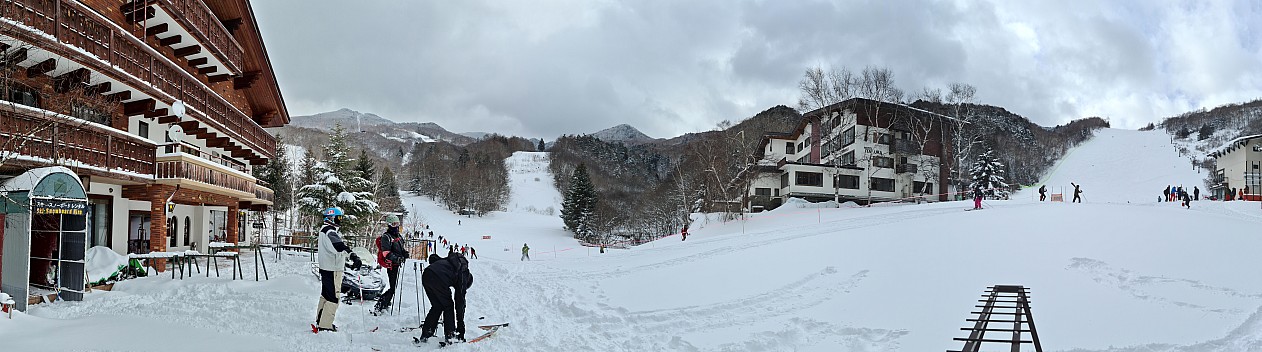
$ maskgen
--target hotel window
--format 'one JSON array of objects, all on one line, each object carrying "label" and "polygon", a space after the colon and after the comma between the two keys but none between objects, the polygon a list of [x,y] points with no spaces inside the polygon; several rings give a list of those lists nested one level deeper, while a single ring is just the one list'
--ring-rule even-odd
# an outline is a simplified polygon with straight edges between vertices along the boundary
[{"label": "hotel window", "polygon": [[855,143],[855,127],[851,125],[851,127],[844,131],[841,136],[842,140],[841,144],[843,147]]},{"label": "hotel window", "polygon": [[789,185],[789,176],[787,172],[781,175],[781,188],[788,187]]},{"label": "hotel window", "polygon": [[771,189],[769,188],[756,188],[755,191],[755,195],[758,196],[771,196]]},{"label": "hotel window", "polygon": [[795,181],[795,185],[805,186],[809,186],[822,187],[822,178],[823,174],[814,172],[795,172],[796,179]]},{"label": "hotel window", "polygon": [[168,219],[167,234],[169,241],[169,246],[174,248],[177,244],[178,236],[177,228],[178,230],[178,217],[173,217]]},{"label": "hotel window", "polygon": [[38,108],[41,108],[41,97],[38,91],[30,87],[18,84],[10,84],[6,97],[8,101],[22,105]]},{"label": "hotel window", "polygon": [[834,183],[836,184],[838,188],[853,189],[859,189],[859,177],[852,175],[839,175],[834,179]]},{"label": "hotel window", "polygon": [[888,145],[892,145],[893,143],[893,135],[885,133],[877,133],[877,143],[882,144]]},{"label": "hotel window", "polygon": [[785,154],[790,155],[795,154],[796,152],[795,147],[793,142],[785,142]]},{"label": "hotel window", "polygon": [[143,138],[148,138],[149,136],[149,124],[145,122],[141,121],[139,122],[138,123],[138,135]]},{"label": "hotel window", "polygon": [[870,189],[873,190],[878,191],[893,192],[895,188],[895,183],[893,179],[883,178],[871,178]]},{"label": "hotel window", "polygon": [[913,185],[914,190],[912,191],[915,193],[927,193],[931,194],[934,193],[934,188],[933,190],[934,185],[932,182],[927,184],[928,189],[927,190],[925,182],[915,181]]},{"label": "hotel window", "polygon": [[83,102],[76,101],[71,104],[71,116],[90,122],[96,123],[101,125],[110,126],[110,115],[95,107]]},{"label": "hotel window", "polygon": [[855,151],[850,151],[842,154],[840,161],[840,165],[855,165]]},{"label": "hotel window", "polygon": [[190,246],[191,230],[191,224],[190,217],[186,216],[184,222],[184,246]]},{"label": "hotel window", "polygon": [[889,157],[874,156],[871,164],[875,167],[892,168],[894,167],[894,159]]}]

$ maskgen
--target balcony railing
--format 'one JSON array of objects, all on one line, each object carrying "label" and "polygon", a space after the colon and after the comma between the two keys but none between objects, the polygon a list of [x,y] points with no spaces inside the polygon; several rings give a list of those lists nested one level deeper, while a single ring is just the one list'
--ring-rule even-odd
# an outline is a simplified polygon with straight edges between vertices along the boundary
[{"label": "balcony railing", "polygon": [[[107,65],[96,65],[90,60],[81,63],[139,89],[153,88],[145,92],[160,100],[181,100],[190,108],[202,114],[188,113],[206,125],[233,138],[263,156],[272,157],[275,149],[275,140],[248,116],[231,105],[209,87],[131,34],[114,25],[106,19],[73,0],[0,0],[0,16],[43,33],[34,35],[34,39],[54,38],[61,43],[82,50],[62,50],[47,48],[62,55],[84,54]],[[194,0],[188,0],[204,9],[204,4]],[[226,45],[239,48],[234,41]]]},{"label": "balcony railing", "polygon": [[253,181],[209,166],[183,159],[175,159],[173,160],[158,160],[157,165],[156,178],[161,179],[186,179],[251,194],[254,194]]},{"label": "balcony railing", "polygon": [[917,144],[910,140],[899,139],[901,140],[896,140],[892,147],[894,152],[902,154],[919,154],[921,150]]},{"label": "balcony railing", "polygon": [[208,44],[210,50],[225,63],[232,72],[241,72],[240,68],[244,51],[240,45],[205,4],[200,0],[159,0],[158,3],[162,6],[187,28],[200,42]]},{"label": "balcony railing", "polygon": [[147,176],[155,174],[155,156],[153,144],[119,131],[101,127],[79,120],[75,120],[49,112],[40,112],[20,107],[3,106],[0,110],[0,144],[6,147],[2,152],[16,153],[18,157],[28,157],[38,161],[75,167],[92,167],[113,171]]},{"label": "balcony railing", "polygon": [[269,188],[263,186],[258,184],[254,184],[254,192],[256,198],[270,202],[274,202],[274,191]]},{"label": "balcony railing", "polygon": [[166,154],[181,153],[199,157],[206,160],[243,173],[250,173],[249,169],[243,164],[232,159],[222,157],[199,149],[193,146],[181,143],[170,143],[161,145],[161,151]]},{"label": "balcony railing", "polygon": [[916,173],[918,170],[918,164],[901,164],[896,166],[896,173]]}]

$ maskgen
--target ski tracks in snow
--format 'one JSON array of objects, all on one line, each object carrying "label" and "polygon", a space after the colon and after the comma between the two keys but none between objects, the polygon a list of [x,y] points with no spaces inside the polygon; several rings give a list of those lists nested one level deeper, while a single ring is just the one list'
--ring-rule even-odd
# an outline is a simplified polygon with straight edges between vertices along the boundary
[{"label": "ski tracks in snow", "polygon": [[1102,261],[1088,258],[1073,258],[1066,269],[1086,273],[1094,282],[1114,287],[1138,299],[1156,301],[1181,307],[1200,310],[1211,313],[1240,314],[1245,313],[1238,308],[1214,307],[1214,303],[1222,304],[1221,298],[1202,302],[1189,302],[1163,292],[1175,292],[1193,290],[1213,292],[1217,295],[1203,296],[1198,297],[1216,297],[1225,296],[1253,301],[1262,300],[1262,294],[1242,292],[1231,288],[1208,285],[1196,280],[1142,275],[1126,269],[1114,267]]}]

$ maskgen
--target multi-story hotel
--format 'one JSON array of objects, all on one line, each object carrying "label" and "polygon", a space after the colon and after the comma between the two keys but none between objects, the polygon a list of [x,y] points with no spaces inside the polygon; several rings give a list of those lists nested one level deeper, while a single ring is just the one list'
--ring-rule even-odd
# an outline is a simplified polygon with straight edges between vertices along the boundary
[{"label": "multi-story hotel", "polygon": [[749,188],[747,205],[753,211],[774,209],[790,197],[802,198],[812,202],[834,200],[858,202],[904,200],[946,200],[947,173],[941,161],[945,150],[943,128],[950,128],[949,117],[900,104],[885,103],[862,98],[853,98],[804,114],[800,125],[793,132],[768,134],[762,141],[762,158],[758,174]]},{"label": "multi-story hotel", "polygon": [[1262,135],[1251,135],[1234,139],[1226,144],[1223,148],[1210,154],[1215,160],[1216,169],[1211,182],[1212,195],[1218,199],[1225,199],[1227,194],[1235,190],[1233,197],[1240,197],[1244,200],[1262,200],[1262,156]]},{"label": "multi-story hotel", "polygon": [[[249,211],[263,210],[270,206],[273,192],[251,176],[251,169],[265,164],[274,154],[276,141],[263,128],[284,126],[290,120],[248,0],[7,0],[0,3],[0,139],[0,193],[6,197],[3,261],[0,273],[7,291],[14,276],[29,276],[33,287],[46,276],[72,282],[73,268],[82,266],[83,247],[105,246],[119,253],[171,252],[191,249],[205,251],[211,241],[235,242],[248,239],[239,234]],[[15,272],[25,261],[16,245],[29,247],[29,275]]]}]

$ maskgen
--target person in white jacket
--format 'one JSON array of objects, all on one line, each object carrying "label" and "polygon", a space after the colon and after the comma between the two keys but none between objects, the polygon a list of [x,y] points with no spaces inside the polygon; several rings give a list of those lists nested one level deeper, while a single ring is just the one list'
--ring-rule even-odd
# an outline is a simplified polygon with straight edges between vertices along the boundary
[{"label": "person in white jacket", "polygon": [[330,207],[323,212],[324,220],[318,239],[318,254],[317,259],[321,281],[321,295],[317,312],[316,322],[313,326],[313,332],[324,331],[338,331],[333,323],[338,306],[345,263],[348,255],[352,262],[352,269],[357,269],[362,265],[360,260],[343,241],[338,230],[344,212],[339,207]]}]

